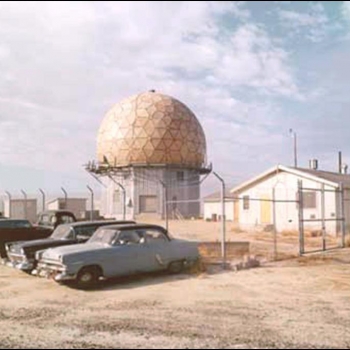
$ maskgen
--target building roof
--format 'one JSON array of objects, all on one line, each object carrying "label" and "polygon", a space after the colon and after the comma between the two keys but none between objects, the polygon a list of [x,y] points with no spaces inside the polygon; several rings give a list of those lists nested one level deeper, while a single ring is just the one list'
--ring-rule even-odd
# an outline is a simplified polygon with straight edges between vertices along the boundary
[{"label": "building roof", "polygon": [[341,174],[339,173],[320,170],[316,170],[304,168],[296,168],[299,170],[317,177],[323,179],[336,183],[339,185],[342,183],[344,187],[349,187],[350,189],[350,175],[348,174]]},{"label": "building roof", "polygon": [[[219,191],[212,193],[204,197],[204,202],[217,202],[221,200],[221,192]],[[234,197],[234,195],[229,191],[231,190],[226,190],[225,196],[225,200],[228,201],[233,201]]]},{"label": "building roof", "polygon": [[113,106],[106,114],[99,129],[97,139],[97,153],[98,161],[114,167],[145,166],[178,166],[182,168],[201,169],[206,166],[206,142],[204,132],[198,120],[192,111],[185,105],[173,97],[161,94],[152,90],[128,98]]},{"label": "building roof", "polygon": [[250,179],[231,189],[231,194],[239,192],[249,187],[250,187],[275,173],[282,172],[287,172],[295,175],[299,177],[312,180],[316,182],[323,183],[332,187],[337,188],[342,184],[346,188],[350,188],[350,174],[341,174],[339,173],[320,170],[316,170],[305,168],[299,168],[289,167],[281,165],[278,165],[272,168],[271,168],[257,176]]}]

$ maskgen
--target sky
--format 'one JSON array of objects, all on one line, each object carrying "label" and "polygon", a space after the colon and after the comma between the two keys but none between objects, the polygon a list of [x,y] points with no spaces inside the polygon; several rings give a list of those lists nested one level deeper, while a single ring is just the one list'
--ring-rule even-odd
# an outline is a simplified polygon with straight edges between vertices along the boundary
[{"label": "sky", "polygon": [[[350,68],[350,2],[283,1],[253,2],[234,1],[158,2],[119,2],[0,2],[0,194],[7,190],[19,196],[21,188],[32,194],[42,187],[45,191],[59,193],[62,185],[69,193],[85,191],[87,183],[98,191],[99,184],[85,172],[83,165],[96,157],[96,134],[104,115],[113,104],[128,96],[153,89],[181,100],[196,114],[206,134],[208,157],[217,173],[223,176],[229,187],[278,164],[293,165],[293,139],[288,130],[293,129],[297,137],[299,166],[307,167],[309,158],[318,158],[320,169],[337,171],[337,152],[342,150],[344,162],[350,162],[350,103],[349,94]],[[204,184],[206,192],[218,186],[213,179]]]}]

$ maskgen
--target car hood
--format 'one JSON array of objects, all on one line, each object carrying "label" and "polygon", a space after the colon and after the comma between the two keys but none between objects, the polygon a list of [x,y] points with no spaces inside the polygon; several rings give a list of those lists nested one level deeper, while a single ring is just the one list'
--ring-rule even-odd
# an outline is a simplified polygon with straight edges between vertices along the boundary
[{"label": "car hood", "polygon": [[48,238],[44,239],[40,239],[29,241],[25,241],[17,242],[13,244],[12,245],[13,248],[17,248],[19,249],[24,248],[22,249],[28,248],[35,247],[39,245],[44,245],[46,244],[55,242],[60,241],[60,240]]},{"label": "car hood", "polygon": [[45,259],[60,260],[60,257],[74,254],[85,253],[92,251],[101,250],[103,250],[111,246],[101,243],[84,243],[82,244],[78,244],[67,246],[52,248],[48,249],[43,253],[42,258]]}]

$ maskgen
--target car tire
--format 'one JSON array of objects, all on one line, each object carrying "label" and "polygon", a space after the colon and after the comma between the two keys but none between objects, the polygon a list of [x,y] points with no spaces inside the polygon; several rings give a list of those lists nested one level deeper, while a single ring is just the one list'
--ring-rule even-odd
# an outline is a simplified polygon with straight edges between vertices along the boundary
[{"label": "car tire", "polygon": [[173,274],[177,274],[181,273],[184,269],[184,261],[176,261],[169,264],[168,269],[169,273]]},{"label": "car tire", "polygon": [[88,267],[82,268],[78,274],[76,279],[76,283],[79,288],[88,288],[93,286],[97,284],[100,276],[99,268],[91,266],[93,267]]}]

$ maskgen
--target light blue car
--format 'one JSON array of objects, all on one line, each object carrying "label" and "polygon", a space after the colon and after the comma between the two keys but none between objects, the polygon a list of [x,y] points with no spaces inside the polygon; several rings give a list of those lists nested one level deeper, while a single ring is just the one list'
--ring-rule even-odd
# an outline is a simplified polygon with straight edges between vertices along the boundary
[{"label": "light blue car", "polygon": [[38,252],[36,257],[38,261],[37,270],[33,273],[40,276],[53,277],[56,282],[74,281],[80,287],[86,287],[96,284],[99,280],[108,278],[155,271],[167,270],[173,273],[181,272],[184,267],[194,265],[199,260],[198,243],[192,242],[170,238],[166,230],[160,226],[143,224],[131,224],[127,225],[115,225],[99,228],[87,243],[61,247],[53,248]]}]

